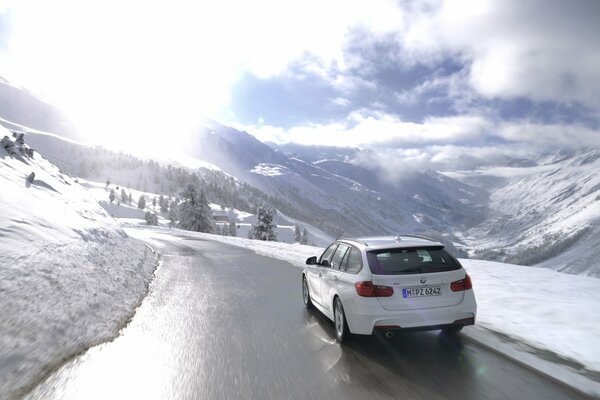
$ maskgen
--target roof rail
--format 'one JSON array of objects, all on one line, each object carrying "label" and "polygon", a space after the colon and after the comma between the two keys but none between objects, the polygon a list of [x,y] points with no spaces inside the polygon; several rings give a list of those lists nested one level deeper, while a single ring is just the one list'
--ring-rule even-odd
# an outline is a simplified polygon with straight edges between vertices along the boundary
[{"label": "roof rail", "polygon": [[353,242],[358,243],[359,243],[368,247],[368,243],[363,241],[360,241],[355,238],[341,237],[339,237],[335,240],[344,240]]},{"label": "roof rail", "polygon": [[400,241],[402,236],[418,238],[423,239],[434,242],[437,242],[437,240],[432,239],[432,238],[420,235],[412,234],[398,234],[396,239]]}]

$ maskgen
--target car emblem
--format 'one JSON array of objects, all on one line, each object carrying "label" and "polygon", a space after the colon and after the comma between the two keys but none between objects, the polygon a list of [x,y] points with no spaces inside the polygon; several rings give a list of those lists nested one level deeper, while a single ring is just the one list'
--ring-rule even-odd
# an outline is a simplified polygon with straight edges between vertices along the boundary
[{"label": "car emblem", "polygon": [[425,284],[426,282],[426,278],[424,277],[423,276],[420,280],[421,285],[422,284]]}]

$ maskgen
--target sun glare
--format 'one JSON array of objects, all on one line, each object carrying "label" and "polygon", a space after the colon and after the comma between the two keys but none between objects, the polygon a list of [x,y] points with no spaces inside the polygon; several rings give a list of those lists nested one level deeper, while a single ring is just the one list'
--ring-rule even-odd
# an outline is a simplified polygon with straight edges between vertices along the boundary
[{"label": "sun glare", "polygon": [[167,11],[156,2],[105,2],[93,6],[74,1],[50,2],[24,2],[14,9],[14,17],[17,21],[11,36],[7,77],[27,87],[33,87],[67,112],[69,117],[92,143],[129,150],[134,146],[137,150],[150,151],[165,149],[165,141],[176,140],[178,133],[189,129],[202,118],[216,115],[227,100],[230,86],[236,79],[237,67],[231,58],[218,53],[220,40],[211,34],[208,15],[198,8],[171,8]]},{"label": "sun glare", "polygon": [[[361,2],[308,0],[301,2],[223,0],[216,2],[116,0],[85,2],[74,0],[7,0],[12,24],[2,74],[12,81],[35,90],[64,110],[77,127],[93,143],[129,150],[164,150],[164,139],[173,140],[206,116],[233,124],[236,117],[227,106],[232,87],[243,74],[249,72],[260,78],[268,78],[285,72],[290,63],[308,52],[322,61],[314,66],[324,71],[331,62],[344,69],[343,45],[348,26],[354,24],[367,25],[374,30],[387,29],[400,19],[390,1],[375,1],[367,7]],[[370,13],[387,16],[383,21]]]}]

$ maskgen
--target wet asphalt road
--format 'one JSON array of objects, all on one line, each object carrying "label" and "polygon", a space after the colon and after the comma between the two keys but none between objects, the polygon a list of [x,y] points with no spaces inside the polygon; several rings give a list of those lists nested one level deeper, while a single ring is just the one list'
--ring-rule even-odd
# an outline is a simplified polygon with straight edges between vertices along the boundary
[{"label": "wet asphalt road", "polygon": [[244,249],[209,241],[155,234],[150,242],[164,257],[149,294],[128,326],[115,341],[94,348],[63,366],[26,397],[30,399],[459,399],[573,399],[581,396],[460,337],[450,337],[434,332],[409,333],[398,335],[391,341],[378,337],[358,337],[344,347],[336,343],[332,324],[323,315],[305,309],[301,301],[300,269],[278,260],[263,257]]}]

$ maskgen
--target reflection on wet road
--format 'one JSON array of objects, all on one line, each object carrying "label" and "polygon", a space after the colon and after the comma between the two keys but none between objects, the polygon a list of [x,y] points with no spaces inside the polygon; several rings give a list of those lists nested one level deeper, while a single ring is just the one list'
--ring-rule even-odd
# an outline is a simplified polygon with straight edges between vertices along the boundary
[{"label": "reflection on wet road", "polygon": [[468,341],[432,332],[399,334],[391,341],[378,337],[358,337],[347,345],[341,346],[335,342],[332,324],[317,312],[309,312],[303,307],[300,290],[300,270],[282,261],[263,257],[247,250],[214,242],[156,234],[151,243],[164,257],[148,296],[129,325],[115,341],[94,348],[65,365],[29,394],[30,399],[384,399],[561,399],[581,397]]}]

